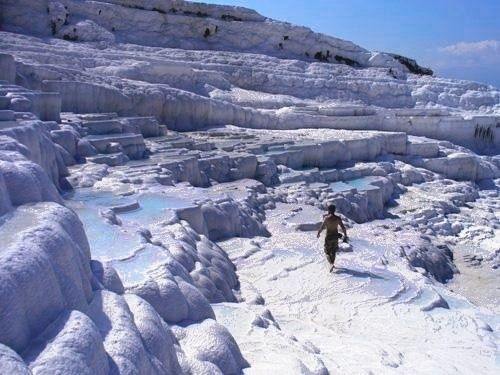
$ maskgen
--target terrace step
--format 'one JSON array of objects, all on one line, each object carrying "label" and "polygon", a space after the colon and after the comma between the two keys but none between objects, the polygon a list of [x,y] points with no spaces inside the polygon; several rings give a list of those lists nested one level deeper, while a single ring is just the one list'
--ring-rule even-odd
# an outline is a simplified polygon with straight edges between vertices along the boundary
[{"label": "terrace step", "polygon": [[11,121],[15,120],[15,115],[14,111],[10,110],[0,110],[0,121]]},{"label": "terrace step", "polygon": [[94,120],[90,121],[83,121],[82,124],[83,127],[87,128],[89,135],[98,135],[115,134],[122,133],[123,129],[123,126],[121,122],[116,120]]},{"label": "terrace step", "polygon": [[97,113],[81,114],[77,114],[76,117],[81,120],[88,121],[99,121],[116,119],[118,117],[117,113],[113,112],[109,112],[111,113]]},{"label": "terrace step", "polygon": [[109,154],[111,150],[115,150],[114,143],[120,144],[125,154],[131,159],[140,159],[145,156],[146,148],[142,135],[131,133],[123,133],[119,134],[93,135],[85,137],[97,150],[100,153],[105,154]]},{"label": "terrace step", "polygon": [[4,96],[0,96],[0,110],[5,110],[9,109],[11,99],[8,97]]},{"label": "terrace step", "polygon": [[14,120],[15,121],[0,121],[0,130],[8,129],[11,128],[21,126],[20,123]]},{"label": "terrace step", "polygon": [[432,140],[418,137],[411,137],[410,135],[407,145],[407,154],[413,156],[417,156],[421,157],[430,158],[438,157],[439,153],[439,142]]},{"label": "terrace step", "polygon": [[129,160],[129,158],[122,152],[117,152],[119,153],[105,154],[99,154],[91,157],[87,157],[87,162],[92,162],[98,164],[105,164],[112,167],[126,164]]},{"label": "terrace step", "polygon": [[161,135],[160,126],[158,122],[155,117],[150,116],[148,117],[131,117],[119,118],[125,125],[128,125],[134,129],[134,132],[137,132],[143,135],[143,137],[156,137]]}]

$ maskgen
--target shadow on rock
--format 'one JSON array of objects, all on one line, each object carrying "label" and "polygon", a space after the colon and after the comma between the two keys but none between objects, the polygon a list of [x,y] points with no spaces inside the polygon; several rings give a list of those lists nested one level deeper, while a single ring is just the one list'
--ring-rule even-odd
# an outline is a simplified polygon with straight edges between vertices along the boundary
[{"label": "shadow on rock", "polygon": [[382,276],[372,273],[368,271],[361,271],[347,268],[343,267],[338,268],[334,269],[335,273],[339,274],[341,273],[348,274],[355,277],[365,278],[384,279]]}]

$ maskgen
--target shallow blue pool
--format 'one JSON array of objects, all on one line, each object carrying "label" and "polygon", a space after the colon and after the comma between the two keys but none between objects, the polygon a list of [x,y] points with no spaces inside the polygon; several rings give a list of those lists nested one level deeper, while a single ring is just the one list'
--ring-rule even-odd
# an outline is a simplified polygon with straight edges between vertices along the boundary
[{"label": "shallow blue pool", "polygon": [[147,272],[153,268],[172,259],[168,253],[167,253],[160,247],[149,244],[145,244],[132,257],[122,260],[113,260],[111,263],[118,273],[125,286],[128,286],[144,282],[147,278]]},{"label": "shallow blue pool", "polygon": [[99,214],[98,210],[88,207],[83,206],[81,207],[73,207],[83,224],[89,243],[91,251],[91,255],[93,259],[104,261],[131,256],[141,245],[141,238],[136,234],[135,230],[128,230],[119,226],[107,224]]},{"label": "shallow blue pool", "polygon": [[337,181],[339,182],[334,182],[330,184],[330,187],[333,192],[340,192],[352,190],[354,187],[343,182]]},{"label": "shallow blue pool", "polygon": [[366,177],[365,177],[349,180],[345,183],[359,190],[364,190],[375,187],[371,184],[377,179],[372,176],[368,176]]},{"label": "shallow blue pool", "polygon": [[350,190],[355,189],[359,191],[372,189],[377,187],[371,184],[376,181],[377,177],[371,176],[367,176],[355,179],[343,181],[334,182],[330,184],[330,188],[331,188],[333,192],[341,192]]},{"label": "shallow blue pool", "polygon": [[80,189],[64,197],[69,201],[74,201],[79,202],[86,206],[90,207],[99,208],[108,208],[116,206],[121,206],[131,204],[136,201],[132,197],[126,196],[115,195],[108,191],[96,191],[89,189]]},{"label": "shallow blue pool", "polygon": [[139,204],[139,208],[134,210],[118,214],[119,218],[122,220],[135,222],[146,226],[165,219],[166,217],[166,210],[178,209],[192,206],[191,202],[180,198],[168,196],[161,194],[145,194],[137,197],[137,200]]},{"label": "shallow blue pool", "polygon": [[[118,196],[108,192],[95,191],[90,189],[81,189],[66,197],[66,204],[77,213],[84,226],[91,250],[91,258],[103,261],[108,261],[127,258],[131,256],[139,249],[144,246],[142,237],[136,232],[141,228],[157,222],[169,219],[175,214],[170,210],[190,206],[190,202],[182,199],[165,195],[160,193],[156,194],[150,193],[137,196]],[[132,210],[117,214],[118,218],[122,221],[122,225],[116,225],[108,224],[99,212],[115,207],[124,207],[131,204]],[[132,209],[138,205],[133,203],[139,203],[139,208]]]}]

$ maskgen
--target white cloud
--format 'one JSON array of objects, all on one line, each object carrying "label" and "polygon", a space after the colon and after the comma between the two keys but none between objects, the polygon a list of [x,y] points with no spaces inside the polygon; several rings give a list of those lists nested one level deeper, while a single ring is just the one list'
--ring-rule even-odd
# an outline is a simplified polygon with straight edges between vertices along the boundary
[{"label": "white cloud", "polygon": [[460,42],[440,48],[434,48],[426,50],[418,60],[421,65],[430,67],[438,76],[450,77],[488,83],[500,88],[500,40],[485,40],[476,42]]},{"label": "white cloud", "polygon": [[490,70],[500,65],[500,40],[485,40],[476,42],[461,42],[437,49],[433,55],[429,56],[429,65],[438,70],[445,68],[458,68]]},{"label": "white cloud", "polygon": [[500,59],[500,41],[496,40],[483,40],[485,41],[473,42],[461,42],[441,48],[440,47],[440,51],[446,53],[458,56],[463,56],[465,57],[473,55],[475,56],[480,55],[480,57],[490,56]]}]

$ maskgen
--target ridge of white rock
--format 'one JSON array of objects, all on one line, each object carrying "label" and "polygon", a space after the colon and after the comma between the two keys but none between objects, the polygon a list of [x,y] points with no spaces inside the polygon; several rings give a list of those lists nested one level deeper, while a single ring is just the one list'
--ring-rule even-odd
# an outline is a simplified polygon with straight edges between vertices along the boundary
[{"label": "ridge of white rock", "polygon": [[[152,46],[188,49],[208,49],[253,52],[304,59],[308,57],[326,61],[348,62],[360,66],[369,66],[371,53],[351,42],[316,33],[305,27],[300,27],[266,18],[252,10],[239,7],[221,6],[181,1],[84,1],[62,0],[29,2],[28,8],[22,11],[23,3],[9,1],[5,3],[2,24],[6,31],[36,34],[47,36],[51,35],[74,41],[115,41]],[[389,55],[374,59],[376,64],[403,67]],[[29,22],[30,15],[36,13],[37,22]]]}]

